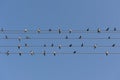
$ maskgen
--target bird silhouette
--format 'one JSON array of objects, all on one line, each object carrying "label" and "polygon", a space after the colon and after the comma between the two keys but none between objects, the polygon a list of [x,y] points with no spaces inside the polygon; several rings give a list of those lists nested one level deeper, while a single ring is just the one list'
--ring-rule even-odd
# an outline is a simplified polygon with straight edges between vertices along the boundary
[{"label": "bird silhouette", "polygon": [[51,29],[47,30],[50,32],[53,30]]},{"label": "bird silhouette", "polygon": [[20,37],[18,37],[18,41],[20,42],[22,38]]},{"label": "bird silhouette", "polygon": [[72,33],[72,29],[69,29],[69,33]]},{"label": "bird silhouette", "polygon": [[77,51],[73,51],[74,55]]},{"label": "bird silhouette", "polygon": [[82,47],[85,45],[82,43],[81,46]]},{"label": "bird silhouette", "polygon": [[109,28],[107,28],[106,31],[109,31]]},{"label": "bird silhouette", "polygon": [[31,50],[30,53],[30,55],[34,55],[34,51]]},{"label": "bird silhouette", "polygon": [[22,52],[19,52],[19,56],[23,55],[22,54]]},{"label": "bird silhouette", "polygon": [[89,31],[89,28],[86,30]]},{"label": "bird silhouette", "polygon": [[45,56],[46,55],[46,51],[44,49],[43,55]]},{"label": "bird silhouette", "polygon": [[114,28],[114,32],[115,31],[118,29]]},{"label": "bird silhouette", "polygon": [[51,47],[54,47],[54,44],[52,42]]},{"label": "bird silhouette", "polygon": [[56,52],[54,50],[53,55],[56,56]]},{"label": "bird silhouette", "polygon": [[46,47],[46,44],[42,45],[45,47]]},{"label": "bird silhouette", "polygon": [[62,32],[60,28],[59,27],[58,31],[60,35],[61,33]]},{"label": "bird silhouette", "polygon": [[10,53],[10,52],[9,49],[6,53],[7,57]]},{"label": "bird silhouette", "polygon": [[39,34],[41,32],[40,28],[38,28],[37,31]]},{"label": "bird silhouette", "polygon": [[80,35],[79,38],[80,39],[83,37]]},{"label": "bird silhouette", "polygon": [[66,36],[65,39],[68,39],[68,36]]},{"label": "bird silhouette", "polygon": [[105,53],[107,57],[109,53],[109,52],[107,50]]},{"label": "bird silhouette", "polygon": [[72,44],[70,44],[69,47],[72,47]]},{"label": "bird silhouette", "polygon": [[96,43],[95,45],[94,43],[94,49],[98,48],[97,47]]},{"label": "bird silhouette", "polygon": [[8,37],[9,36],[5,35],[5,39],[8,39]]},{"label": "bird silhouette", "polygon": [[18,49],[22,48],[21,47],[20,43],[18,46]]},{"label": "bird silhouette", "polygon": [[25,47],[28,47],[28,45],[29,44],[25,43]]},{"label": "bird silhouette", "polygon": [[97,32],[100,33],[101,31],[100,27],[99,29],[98,27]]},{"label": "bird silhouette", "polygon": [[57,46],[59,47],[60,50],[62,46],[62,45]]},{"label": "bird silhouette", "polygon": [[28,32],[28,30],[26,29],[24,29],[24,32]]},{"label": "bird silhouette", "polygon": [[108,35],[108,39],[111,39],[110,35],[109,37]]},{"label": "bird silhouette", "polygon": [[115,44],[113,44],[112,47],[115,47]]}]

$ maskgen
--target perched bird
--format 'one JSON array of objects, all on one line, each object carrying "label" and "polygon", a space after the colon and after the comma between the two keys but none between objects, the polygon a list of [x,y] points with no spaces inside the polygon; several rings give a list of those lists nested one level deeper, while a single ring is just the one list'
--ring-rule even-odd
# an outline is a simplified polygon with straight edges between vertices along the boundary
[{"label": "perched bird", "polygon": [[46,44],[42,45],[45,47],[46,47]]},{"label": "perched bird", "polygon": [[80,39],[83,37],[80,35],[79,38]]},{"label": "perched bird", "polygon": [[101,31],[100,27],[99,29],[98,27],[97,32],[100,33]]},{"label": "perched bird", "polygon": [[82,43],[81,46],[82,47],[85,45]]},{"label": "perched bird", "polygon": [[74,55],[77,51],[73,51]]},{"label": "perched bird", "polygon": [[28,47],[28,45],[29,44],[25,43],[25,47]]},{"label": "perched bird", "polygon": [[113,44],[112,47],[115,47],[115,44]]},{"label": "perched bird", "polygon": [[72,44],[70,44],[69,47],[72,47]]},{"label": "perched bird", "polygon": [[105,53],[107,57],[109,53],[109,52],[107,50]]},{"label": "perched bird", "polygon": [[96,49],[97,45],[95,43],[94,45],[94,49]]},{"label": "perched bird", "polygon": [[7,57],[10,53],[10,52],[9,49],[6,53]]},{"label": "perched bird", "polygon": [[58,31],[60,35],[61,33],[62,32],[60,28],[59,27]]},{"label": "perched bird", "polygon": [[51,47],[54,47],[54,44],[52,42]]},{"label": "perched bird", "polygon": [[23,55],[22,54],[22,52],[19,52],[19,56]]},{"label": "perched bird", "polygon": [[68,36],[66,36],[65,39],[68,39]]},{"label": "perched bird", "polygon": [[86,30],[89,31],[89,28]]},{"label": "perched bird", "polygon": [[44,49],[43,55],[45,56],[46,55],[46,51]]},{"label": "perched bird", "polygon": [[109,31],[109,28],[107,28],[106,31]]},{"label": "perched bird", "polygon": [[8,39],[8,37],[9,36],[5,35],[5,39]]},{"label": "perched bird", "polygon": [[30,51],[30,55],[34,55],[34,51]]},{"label": "perched bird", "polygon": [[114,28],[114,32],[115,31],[118,29]]},{"label": "perched bird", "polygon": [[18,46],[18,49],[22,48],[21,47],[20,43]]},{"label": "perched bird", "polygon": [[72,29],[69,29],[69,33],[73,32],[72,31]]},{"label": "perched bird", "polygon": [[39,27],[37,30],[37,31],[39,34],[41,30],[40,29]]},{"label": "perched bird", "polygon": [[53,55],[56,56],[56,52],[54,50]]},{"label": "perched bird", "polygon": [[109,37],[108,35],[108,39],[111,39],[110,35]]},{"label": "perched bird", "polygon": [[28,32],[28,30],[26,29],[24,29],[24,32]]},{"label": "perched bird", "polygon": [[50,32],[53,30],[51,29],[47,30]]},{"label": "perched bird", "polygon": [[57,46],[59,47],[60,50],[62,46],[62,45]]},{"label": "perched bird", "polygon": [[22,38],[20,37],[18,37],[18,41],[20,42]]}]

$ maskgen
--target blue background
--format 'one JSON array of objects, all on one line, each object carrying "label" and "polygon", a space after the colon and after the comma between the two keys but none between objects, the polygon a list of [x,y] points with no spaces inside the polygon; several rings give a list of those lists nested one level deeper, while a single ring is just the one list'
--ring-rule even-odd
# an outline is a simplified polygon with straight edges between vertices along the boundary
[{"label": "blue background", "polygon": [[[35,29],[39,27],[42,29],[47,29],[51,28],[54,29],[58,29],[58,26],[61,26],[62,29],[70,29],[68,28],[77,29],[84,29],[88,28],[95,29],[99,27],[103,29],[107,27],[115,27],[119,28],[120,24],[120,9],[119,11],[120,4],[119,6],[120,1],[118,0],[0,0],[0,26],[5,28],[6,29],[19,29],[23,30],[25,28],[31,29]],[[74,80],[72,79],[79,80],[81,79],[86,80],[119,80],[120,78],[119,73],[120,75],[120,59],[120,55],[111,55],[106,57],[103,53],[103,55],[59,55],[55,57],[48,55],[50,56],[37,55],[33,56],[25,55],[21,56],[15,55],[5,56],[7,55],[0,55],[0,80],[41,80],[39,79],[48,80]],[[106,43],[108,41],[100,41],[106,45],[110,45],[108,44],[114,42],[119,42],[119,40],[115,41],[113,41]],[[98,52],[107,50],[106,48],[102,48],[97,51]],[[5,41],[1,40],[0,44],[4,44],[4,46],[7,41]],[[17,42],[11,41],[12,45],[17,44],[19,43]],[[119,48],[113,50],[113,52],[119,52]],[[86,51],[92,50],[89,48],[86,49],[88,50],[84,49]],[[76,41],[78,42],[74,42],[74,44],[78,44],[80,42]],[[14,37],[14,34],[9,36]],[[37,43],[39,42],[35,43],[33,44],[39,44]],[[23,51],[26,49],[22,49]],[[68,51],[70,50],[72,49],[68,49]],[[31,36],[33,35],[28,35]]]}]

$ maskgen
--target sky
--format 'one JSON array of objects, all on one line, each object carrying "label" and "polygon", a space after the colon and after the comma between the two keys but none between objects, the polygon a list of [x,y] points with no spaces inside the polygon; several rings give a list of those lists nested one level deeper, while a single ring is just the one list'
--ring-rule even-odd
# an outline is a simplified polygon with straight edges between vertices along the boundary
[{"label": "sky", "polygon": [[[115,26],[118,29],[120,29],[120,14],[119,6],[120,1],[118,0],[0,0],[0,28],[9,29],[7,30],[12,30],[16,29],[23,30],[26,28],[31,30],[35,30],[39,27],[42,29],[47,29],[51,28],[56,30],[60,26],[61,29],[67,30],[70,28],[77,30],[75,29],[84,29],[89,28],[94,30],[99,27],[99,28],[104,29],[109,26],[112,30]],[[33,56],[27,55],[18,56],[17,54],[8,56],[1,54],[0,57],[0,80],[41,80],[39,79],[48,80],[74,80],[72,79],[79,80],[120,80],[119,73],[120,75],[120,68],[119,70],[120,65],[119,60],[120,62],[120,55],[110,55],[108,56],[96,54],[78,55],[80,54],[74,55],[56,55],[58,56],[49,55],[45,56],[41,55],[37,55],[37,54]],[[86,40],[85,43],[96,43],[109,45],[111,43],[118,43],[120,44],[119,40],[102,41],[98,41],[94,40],[92,41]],[[54,41],[46,40],[44,41],[30,41],[29,43],[34,45],[41,44],[45,42],[50,43],[54,42],[56,43],[60,43],[67,44],[66,41]],[[19,41],[14,41],[0,40],[0,44],[3,45],[9,44],[10,45],[17,45]],[[113,52],[118,52],[119,54],[119,48],[101,48],[95,51],[99,52],[107,50],[111,50]],[[68,43],[80,44],[83,41],[68,41]],[[91,51],[91,48],[85,48],[81,50],[87,51]],[[105,34],[108,35],[116,36],[120,37],[119,34]],[[88,34],[88,35],[84,34],[82,34],[87,36],[89,35],[93,37],[97,35],[96,34],[92,35]],[[11,37],[15,37],[16,35],[7,34]],[[9,49],[7,47],[3,49],[0,49],[2,51]],[[66,51],[71,51],[71,49],[62,49]],[[22,49],[22,51],[28,50],[32,50],[30,49]],[[51,35],[51,37],[54,37],[58,35],[56,35]],[[29,42],[27,41],[22,41],[22,43]],[[5,35],[1,34],[0,35],[2,37]],[[35,36],[32,34],[28,35],[31,36]],[[106,35],[102,34],[100,35],[104,36]],[[43,37],[45,35],[43,35],[39,37]],[[47,38],[50,35],[46,35]],[[35,48],[34,48],[32,49],[39,50]],[[15,50],[17,49],[11,48]]]}]

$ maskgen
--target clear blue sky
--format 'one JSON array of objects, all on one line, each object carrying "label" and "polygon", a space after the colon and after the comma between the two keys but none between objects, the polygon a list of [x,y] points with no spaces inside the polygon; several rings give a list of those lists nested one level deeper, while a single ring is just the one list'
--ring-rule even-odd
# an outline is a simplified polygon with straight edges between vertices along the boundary
[{"label": "clear blue sky", "polygon": [[[5,28],[6,29],[25,29],[23,28],[35,29],[38,27],[45,29],[52,28],[57,29],[59,25],[60,25],[62,29],[67,29],[71,28],[76,29],[88,28],[89,27],[94,29],[97,27],[104,28],[108,26],[111,27],[115,27],[119,28],[120,24],[120,9],[119,11],[120,5],[120,1],[118,0],[0,0],[0,26]],[[50,56],[36,55],[34,56],[24,55],[20,57],[17,55],[5,56],[7,55],[0,55],[0,80],[53,80],[104,80],[120,80],[120,75],[119,77],[120,71],[120,55],[111,55],[106,57],[105,55],[59,55],[55,57],[54,56]],[[5,41],[0,40],[0,44],[6,44]],[[119,48],[118,47],[115,51],[120,52]],[[14,41],[10,43],[16,44],[18,43]],[[9,35],[13,38],[15,36]],[[74,41],[75,44],[79,44],[79,42],[75,43]],[[111,42],[115,42],[117,41],[113,41]],[[101,51],[100,49],[97,51]],[[36,43],[37,44],[41,42]]]}]

